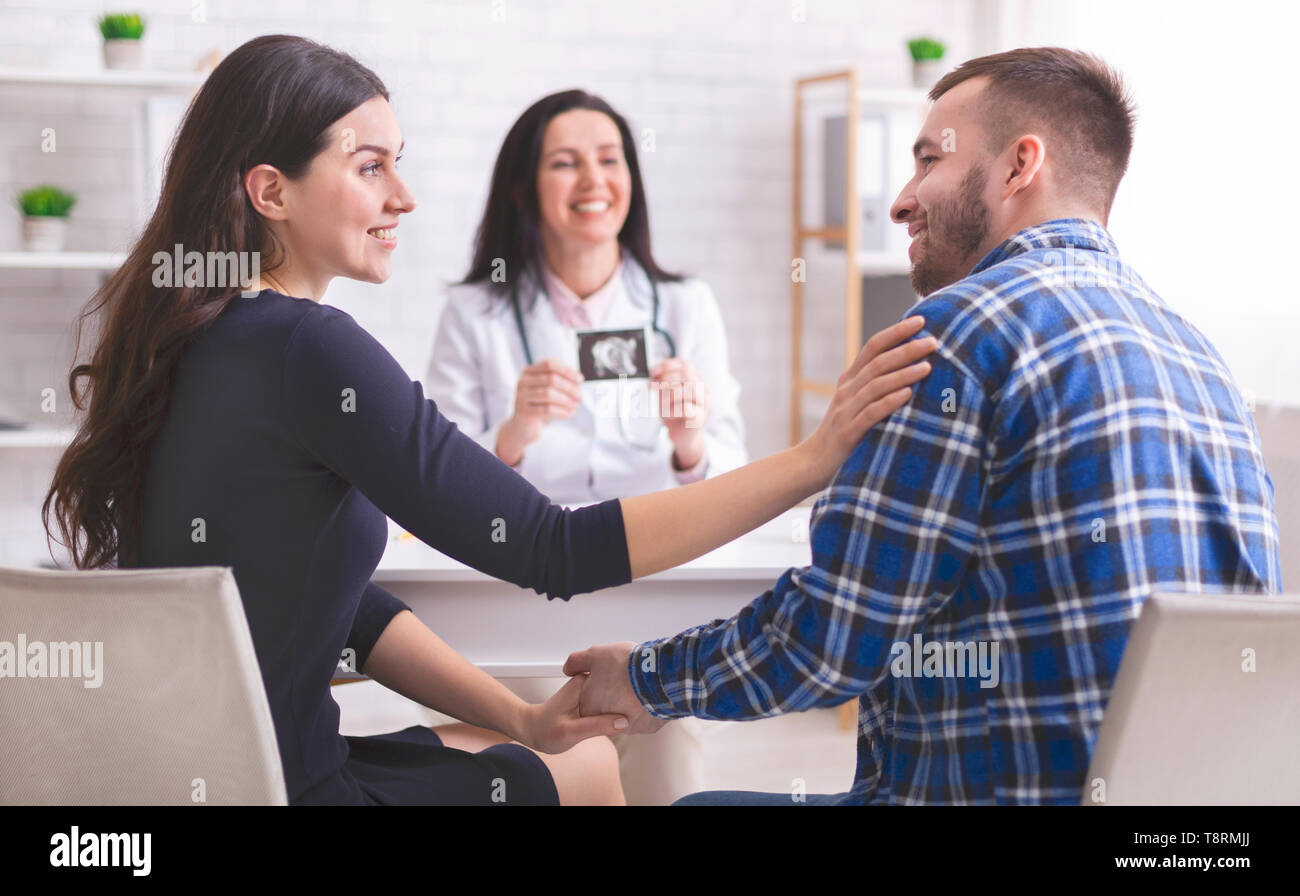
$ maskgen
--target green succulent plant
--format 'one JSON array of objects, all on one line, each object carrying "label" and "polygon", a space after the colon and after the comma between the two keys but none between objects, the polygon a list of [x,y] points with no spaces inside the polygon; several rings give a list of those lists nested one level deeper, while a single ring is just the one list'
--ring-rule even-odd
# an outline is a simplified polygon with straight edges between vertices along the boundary
[{"label": "green succulent plant", "polygon": [[103,16],[99,21],[99,28],[104,39],[140,39],[144,33],[145,25],[143,18],[138,14],[109,14]]},{"label": "green succulent plant", "polygon": [[21,191],[17,197],[17,205],[25,217],[53,217],[60,218],[67,217],[76,201],[75,195],[52,185],[41,185]]},{"label": "green succulent plant", "polygon": [[908,41],[908,47],[914,61],[936,60],[941,59],[946,51],[945,44],[937,40],[926,37],[919,37]]}]

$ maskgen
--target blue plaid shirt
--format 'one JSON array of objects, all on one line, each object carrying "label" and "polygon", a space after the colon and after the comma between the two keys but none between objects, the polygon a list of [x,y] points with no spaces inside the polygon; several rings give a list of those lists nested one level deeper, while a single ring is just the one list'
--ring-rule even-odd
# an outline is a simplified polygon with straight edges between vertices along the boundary
[{"label": "blue plaid shirt", "polygon": [[734,616],[638,646],[628,661],[633,686],[648,711],[660,718],[748,719],[859,700],[858,759],[850,800],[861,803],[1079,803],[1093,746],[1131,625],[1145,597],[1156,591],[1223,593],[1280,591],[1278,532],[1272,493],[1252,419],[1221,357],[1200,333],[1163,303],[1119,257],[1110,233],[1094,222],[1063,218],[1024,229],[988,254],[965,279],[926,298],[913,309],[940,343],[910,403],[870,431],[814,506],[811,523],[812,566],[786,571],[772,588]]}]

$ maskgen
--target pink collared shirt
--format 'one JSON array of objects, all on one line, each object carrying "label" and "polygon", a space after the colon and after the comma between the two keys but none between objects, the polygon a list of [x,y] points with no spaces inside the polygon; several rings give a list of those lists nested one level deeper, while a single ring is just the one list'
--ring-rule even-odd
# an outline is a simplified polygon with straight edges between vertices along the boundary
[{"label": "pink collared shirt", "polygon": [[[607,282],[584,300],[579,297],[546,265],[544,271],[547,293],[557,317],[564,324],[575,329],[597,328],[602,325],[616,290],[622,288],[623,263],[621,259],[613,274]],[[695,466],[686,470],[678,470],[671,455],[670,467],[679,484],[686,484],[704,479],[707,471],[707,449]]]},{"label": "pink collared shirt", "polygon": [[613,274],[607,282],[585,299],[580,298],[546,265],[545,272],[547,293],[558,319],[563,323],[575,329],[599,328],[603,322],[616,290],[620,288],[623,266],[621,260]]}]

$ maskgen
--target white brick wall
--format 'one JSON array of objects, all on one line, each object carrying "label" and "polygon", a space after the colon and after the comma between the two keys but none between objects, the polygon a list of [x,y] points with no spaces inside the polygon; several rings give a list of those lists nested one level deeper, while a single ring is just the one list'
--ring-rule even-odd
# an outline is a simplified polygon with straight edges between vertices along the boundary
[{"label": "white brick wall", "polygon": [[[946,38],[954,61],[974,54],[972,0],[806,0],[806,22],[794,22],[792,0],[693,2],[686,0],[569,0],[439,3],[339,0],[149,2],[133,3],[147,16],[146,55],[157,68],[188,68],[214,45],[227,51],[257,34],[283,31],[311,37],[353,53],[386,80],[408,146],[402,168],[421,206],[403,223],[404,247],[395,257],[393,278],[382,287],[336,280],[325,301],[347,310],[384,343],[414,378],[423,375],[442,303],[441,285],[462,276],[499,142],[519,112],[545,93],[576,86],[601,94],[630,119],[635,133],[654,128],[656,152],[642,154],[657,259],[667,267],[703,277],[713,286],[727,324],[753,456],[764,455],[786,444],[789,354],[789,228],[792,80],[801,75],[857,65],[866,84],[904,85],[910,74],[903,40],[923,31]],[[68,240],[71,249],[124,249],[132,235],[133,156],[140,144],[139,92],[0,86],[0,177],[6,197],[22,186],[55,179],[80,193]],[[40,387],[53,384],[63,393],[72,353],[66,330],[95,283],[93,274],[0,270],[0,402],[35,420]],[[87,68],[99,66],[100,40],[93,21],[105,4],[70,0],[0,1],[0,64]],[[0,450],[0,563],[27,565],[41,536],[37,507],[58,455],[57,450]],[[7,200],[0,215],[0,251],[18,247],[18,215]],[[56,127],[59,151],[40,153],[40,131]],[[827,343],[839,351],[839,335],[831,332]]]}]

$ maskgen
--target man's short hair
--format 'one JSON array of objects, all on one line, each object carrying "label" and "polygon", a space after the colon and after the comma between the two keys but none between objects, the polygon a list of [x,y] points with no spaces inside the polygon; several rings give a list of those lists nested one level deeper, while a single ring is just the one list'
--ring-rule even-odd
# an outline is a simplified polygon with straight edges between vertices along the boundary
[{"label": "man's short hair", "polygon": [[930,91],[929,98],[935,100],[960,83],[976,77],[987,77],[976,113],[986,133],[991,153],[1000,153],[1017,137],[1036,132],[1042,136],[1050,157],[1057,159],[1053,167],[1066,189],[1108,215],[1132,149],[1135,114],[1133,104],[1118,73],[1096,55],[1055,47],[1017,49],[968,60],[941,78]]}]

